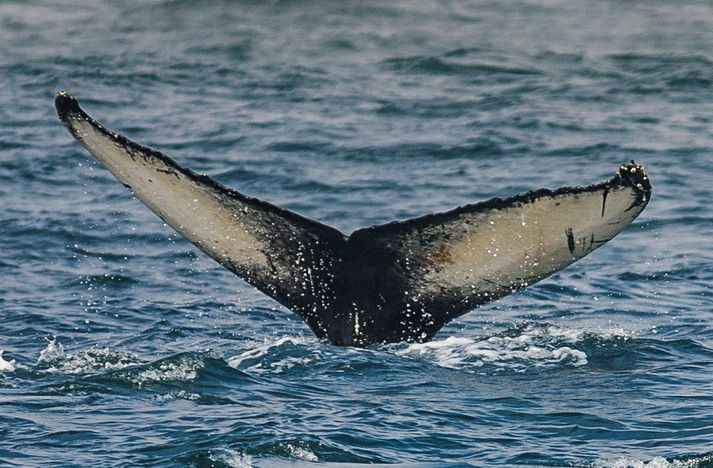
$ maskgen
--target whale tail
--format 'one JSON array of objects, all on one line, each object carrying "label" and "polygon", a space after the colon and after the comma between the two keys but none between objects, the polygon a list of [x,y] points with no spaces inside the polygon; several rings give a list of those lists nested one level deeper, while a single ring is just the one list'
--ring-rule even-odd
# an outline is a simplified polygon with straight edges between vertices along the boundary
[{"label": "whale tail", "polygon": [[206,175],[196,174],[159,152],[140,145],[101,126],[86,114],[74,98],[61,91],[54,99],[59,118],[74,137],[161,219],[223,266],[301,316],[317,336],[334,344],[361,346],[379,342],[426,341],[454,317],[546,277],[593,251],[630,224],[648,203],[652,189],[642,165],[623,164],[612,179],[595,185],[529,192],[525,194],[468,205],[450,211],[359,230],[347,236],[333,228],[223,186]]},{"label": "whale tail", "polygon": [[74,97],[60,91],[54,99],[58,116],[72,135],[141,201],[170,226],[223,266],[285,306],[298,312],[318,335],[322,335],[321,314],[333,305],[333,275],[325,274],[336,266],[338,246],[344,243],[345,236],[335,229],[226,187],[205,175],[197,174],[159,152],[138,144],[105,128],[96,122],[83,111]]},{"label": "whale tail", "polygon": [[443,325],[475,308],[530,285],[558,271],[588,254],[613,238],[640,214],[650,200],[651,186],[643,167],[633,163],[621,165],[613,178],[601,183],[584,187],[568,187],[555,190],[541,189],[503,199],[498,198],[457,208],[450,211],[363,229],[352,234],[349,239],[355,251],[370,250],[375,261],[381,262],[382,276],[396,279],[387,290],[398,292],[390,298],[390,303],[401,310],[412,310],[401,321],[401,339],[421,341],[429,340]]}]

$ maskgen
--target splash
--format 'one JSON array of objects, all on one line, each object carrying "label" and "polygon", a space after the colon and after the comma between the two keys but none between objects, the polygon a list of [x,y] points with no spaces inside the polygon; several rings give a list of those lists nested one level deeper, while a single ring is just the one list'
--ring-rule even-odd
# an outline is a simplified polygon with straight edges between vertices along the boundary
[{"label": "splash", "polygon": [[16,368],[15,364],[15,360],[6,361],[3,357],[4,350],[0,349],[0,371],[3,372],[14,372]]},{"label": "splash", "polygon": [[[588,363],[587,354],[579,348],[587,337],[592,336],[592,332],[544,324],[525,323],[497,335],[478,340],[461,337],[449,337],[445,339],[424,343],[390,345],[386,348],[393,350],[396,354],[430,361],[442,367],[474,371],[483,367],[497,371],[508,370],[518,372],[559,367],[563,366],[576,367],[584,366]],[[599,335],[606,337],[613,335],[609,333]]]},{"label": "splash", "polygon": [[252,458],[248,455],[242,453],[238,451],[230,449],[219,449],[209,455],[210,460],[217,463],[222,463],[232,468],[252,468]]},{"label": "splash", "polygon": [[38,363],[50,362],[64,358],[65,354],[63,346],[60,342],[58,342],[55,336],[52,340],[47,340],[48,342],[47,346],[41,351],[38,359]]},{"label": "splash", "polygon": [[656,457],[648,461],[624,457],[611,460],[599,460],[592,465],[593,468],[695,468],[709,466],[709,463],[713,462],[713,456],[698,457],[683,459],[675,459],[670,461],[663,457]]},{"label": "splash", "polygon": [[94,347],[74,354],[65,352],[63,345],[54,337],[40,353],[37,363],[45,372],[70,374],[72,375],[121,369],[141,362],[136,356],[113,351],[108,348]]},{"label": "splash", "polygon": [[311,451],[307,449],[289,444],[288,445],[288,449],[291,457],[300,460],[312,462],[316,462],[319,461],[318,457]]},{"label": "splash", "polygon": [[[308,342],[301,338],[284,337],[274,341],[267,341],[238,355],[232,356],[227,360],[228,365],[236,369],[260,373],[265,372],[282,372],[297,366],[308,365],[320,359],[320,353],[318,349],[305,346]],[[294,351],[301,355],[296,356]],[[312,353],[307,355],[304,353]]]},{"label": "splash", "polygon": [[270,350],[275,347],[279,347],[287,343],[297,346],[303,343],[304,341],[289,337],[284,337],[274,341],[267,341],[256,347],[248,350],[238,355],[233,356],[228,359],[229,366],[238,368],[243,361],[255,359],[267,355]]},{"label": "splash", "polygon": [[63,345],[54,337],[41,352],[37,364],[43,372],[74,375],[109,372],[116,371],[111,375],[121,381],[132,383],[140,387],[146,384],[165,382],[187,382],[195,380],[198,376],[198,370],[204,367],[204,362],[200,356],[196,357],[189,353],[170,357],[153,363],[148,363],[132,354],[114,351],[107,347],[94,347],[74,353],[66,353]]},{"label": "splash", "polygon": [[192,392],[188,392],[184,390],[178,390],[180,391],[166,393],[166,394],[157,395],[155,398],[158,401],[163,402],[175,400],[183,400],[196,401],[200,399],[201,395]]},{"label": "splash", "polygon": [[140,387],[145,384],[150,383],[169,382],[187,382],[195,380],[198,376],[198,370],[203,368],[205,364],[202,360],[188,356],[182,356],[179,358],[170,358],[141,371],[128,379]]}]

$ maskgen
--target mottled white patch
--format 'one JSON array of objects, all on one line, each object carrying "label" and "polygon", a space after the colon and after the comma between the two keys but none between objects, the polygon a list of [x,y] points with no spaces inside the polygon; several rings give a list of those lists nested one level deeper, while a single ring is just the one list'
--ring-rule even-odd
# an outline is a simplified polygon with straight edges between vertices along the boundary
[{"label": "mottled white patch", "polygon": [[246,216],[253,209],[235,199],[229,199],[210,185],[186,175],[178,168],[149,153],[131,150],[95,127],[88,121],[81,119],[71,119],[70,123],[83,145],[106,166],[121,183],[129,186],[139,200],[157,214],[168,224],[211,256],[222,263],[235,259],[257,268],[269,270],[268,260],[263,252],[265,246],[256,235],[260,227],[250,221],[250,216]]},{"label": "mottled white patch", "polygon": [[420,235],[433,233],[437,240],[421,249],[421,256],[429,258],[425,268],[412,276],[416,292],[423,295],[436,294],[443,290],[458,291],[460,295],[497,295],[524,287],[561,269],[589,253],[609,240],[631,223],[644,207],[639,206],[627,211],[636,200],[637,193],[630,187],[621,187],[607,191],[605,215],[601,216],[604,190],[547,196],[503,208],[498,207],[473,213],[465,213],[444,225],[449,237],[437,234],[444,227],[440,225],[404,237],[406,244],[416,246],[420,241]]}]

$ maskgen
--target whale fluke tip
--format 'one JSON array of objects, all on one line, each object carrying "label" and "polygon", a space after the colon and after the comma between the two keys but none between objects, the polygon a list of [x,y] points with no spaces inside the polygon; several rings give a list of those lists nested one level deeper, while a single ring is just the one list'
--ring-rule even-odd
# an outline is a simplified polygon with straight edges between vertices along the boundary
[{"label": "whale fluke tip", "polygon": [[64,91],[59,91],[55,97],[55,105],[58,115],[61,117],[68,114],[76,114],[80,113],[80,108],[78,102],[75,98]]},{"label": "whale fluke tip", "polygon": [[643,165],[637,164],[632,160],[631,163],[622,164],[617,172],[616,176],[622,180],[622,181],[635,189],[648,195],[650,195],[652,188],[648,175]]}]

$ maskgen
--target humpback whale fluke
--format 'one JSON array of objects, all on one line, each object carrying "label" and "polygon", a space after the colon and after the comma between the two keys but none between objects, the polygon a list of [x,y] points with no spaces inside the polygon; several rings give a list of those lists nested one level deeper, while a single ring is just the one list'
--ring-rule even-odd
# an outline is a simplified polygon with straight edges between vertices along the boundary
[{"label": "humpback whale fluke", "polygon": [[58,116],[72,135],[108,168],[113,175],[170,226],[226,268],[298,314],[319,338],[336,345],[365,346],[370,344],[401,341],[426,342],[445,324],[470,310],[543,279],[579,259],[613,238],[639,215],[650,199],[651,185],[642,165],[622,164],[612,179],[594,185],[561,188],[556,190],[541,189],[503,199],[497,198],[422,217],[358,230],[347,237],[336,229],[223,186],[206,175],[196,174],[161,153],[138,144],[101,126],[84,112],[73,97],[60,91],[54,99]]}]

